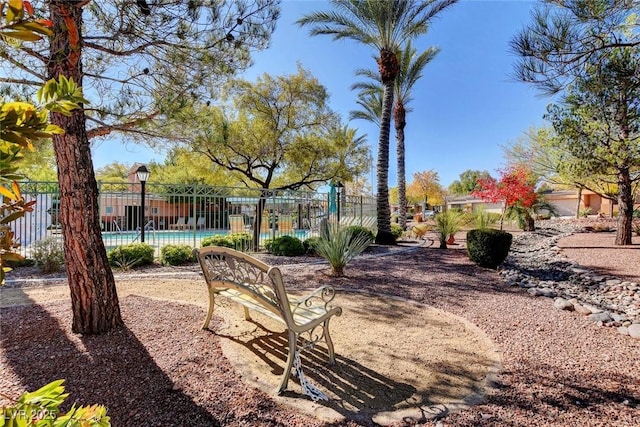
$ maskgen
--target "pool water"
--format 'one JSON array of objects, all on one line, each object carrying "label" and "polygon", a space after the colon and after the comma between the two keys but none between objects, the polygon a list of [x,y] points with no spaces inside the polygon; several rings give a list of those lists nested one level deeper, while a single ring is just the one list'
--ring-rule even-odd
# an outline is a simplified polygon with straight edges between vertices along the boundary
[{"label": "pool water", "polygon": [[[213,236],[222,236],[230,234],[229,230],[207,230],[173,231],[166,230],[158,231],[151,231],[147,230],[145,233],[145,243],[154,246],[161,247],[170,244],[186,244],[195,247],[199,247],[202,239]],[[140,242],[140,231],[128,231],[126,232],[103,232],[102,235],[104,243],[107,249],[112,249],[118,246]],[[293,232],[281,233],[277,232],[261,233],[260,237],[260,241],[288,234],[303,240],[309,237],[309,230],[296,230]]]}]

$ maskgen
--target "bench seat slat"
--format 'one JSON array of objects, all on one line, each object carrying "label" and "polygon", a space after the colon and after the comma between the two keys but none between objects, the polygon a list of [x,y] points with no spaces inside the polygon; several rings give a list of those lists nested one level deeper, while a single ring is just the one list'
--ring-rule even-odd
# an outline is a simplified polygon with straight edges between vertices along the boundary
[{"label": "bench seat slat", "polygon": [[[248,295],[239,291],[232,289],[226,289],[216,293],[224,297],[278,321],[286,325],[286,323],[282,316],[269,310],[262,305],[258,303]],[[294,321],[297,325],[304,325],[315,321],[327,314],[326,308],[322,305],[315,305],[307,306],[290,303],[290,309],[293,315]]]}]

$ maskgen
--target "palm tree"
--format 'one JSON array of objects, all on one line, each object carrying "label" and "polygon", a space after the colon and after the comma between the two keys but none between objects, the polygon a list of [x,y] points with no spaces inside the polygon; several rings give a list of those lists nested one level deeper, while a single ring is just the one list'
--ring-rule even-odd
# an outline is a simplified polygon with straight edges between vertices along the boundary
[{"label": "palm tree", "polygon": [[[399,52],[400,73],[396,76],[394,87],[395,95],[394,118],[397,147],[397,180],[398,184],[399,224],[406,230],[406,209],[407,205],[406,188],[405,155],[405,142],[404,129],[406,125],[406,113],[413,111],[406,106],[412,101],[411,91],[416,83],[422,76],[422,72],[425,67],[435,56],[439,52],[439,48],[431,47],[418,56],[416,50],[409,40],[403,50]],[[360,89],[361,98],[358,102],[363,108],[368,107],[367,100],[380,98],[383,91],[378,75],[372,70],[359,69],[355,74],[369,78],[369,82],[362,82],[352,85],[352,89]],[[380,123],[371,119],[370,109],[358,112],[351,112],[350,118],[360,118]]]},{"label": "palm tree", "polygon": [[457,2],[457,0],[391,0],[387,1],[373,0],[331,0],[334,10],[327,12],[314,12],[296,21],[301,26],[311,26],[310,35],[330,35],[336,40],[347,38],[376,49],[378,67],[384,88],[378,148],[377,179],[377,211],[378,233],[375,243],[384,244],[392,244],[396,241],[391,232],[388,192],[389,142],[391,115],[394,99],[394,81],[400,70],[399,62],[396,53],[403,44],[412,39],[427,32],[430,22],[438,13]]},{"label": "palm tree", "polygon": [[[380,119],[382,112],[383,87],[379,84],[376,91],[367,91],[361,90],[358,99],[356,103],[360,106],[360,110],[352,110],[349,114],[349,120],[359,119],[366,120],[380,127]],[[357,83],[352,86],[352,89],[357,89],[362,83]],[[355,74],[359,74],[363,70],[358,70]]]}]

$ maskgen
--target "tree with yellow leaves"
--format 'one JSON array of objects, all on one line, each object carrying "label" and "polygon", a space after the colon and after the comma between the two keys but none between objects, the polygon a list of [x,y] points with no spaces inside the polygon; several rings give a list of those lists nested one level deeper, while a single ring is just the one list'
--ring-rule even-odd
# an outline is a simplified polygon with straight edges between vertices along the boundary
[{"label": "tree with yellow leaves", "polygon": [[413,181],[408,185],[407,192],[407,200],[409,204],[417,204],[424,203],[427,205],[435,206],[444,204],[445,191],[439,181],[438,172],[432,169],[421,172],[417,172],[413,174]]}]

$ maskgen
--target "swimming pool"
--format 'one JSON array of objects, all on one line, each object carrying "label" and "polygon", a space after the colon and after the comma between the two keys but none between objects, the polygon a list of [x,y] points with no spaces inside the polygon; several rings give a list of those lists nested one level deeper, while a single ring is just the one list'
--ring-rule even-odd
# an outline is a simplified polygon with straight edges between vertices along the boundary
[{"label": "swimming pool", "polygon": [[[159,248],[169,244],[185,244],[194,247],[199,247],[203,238],[214,236],[222,236],[230,234],[230,230],[190,230],[184,231],[162,230],[158,231],[148,230],[145,233],[145,243]],[[140,242],[140,231],[127,231],[123,232],[102,232],[103,241],[107,250],[123,245]],[[275,232],[261,233],[260,238],[261,243],[265,240],[284,235],[291,235],[303,240],[309,237],[309,230],[296,230],[284,233],[276,230]]]}]

